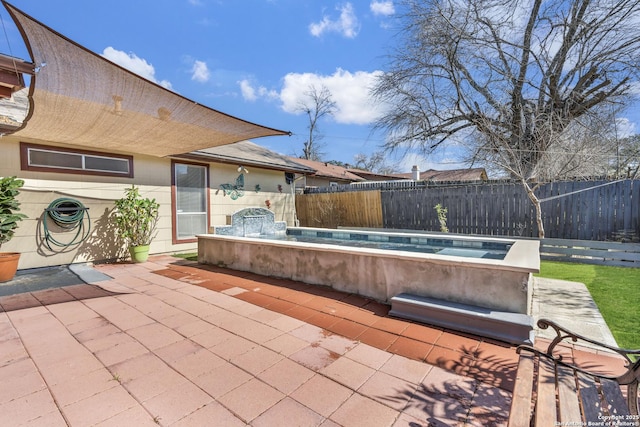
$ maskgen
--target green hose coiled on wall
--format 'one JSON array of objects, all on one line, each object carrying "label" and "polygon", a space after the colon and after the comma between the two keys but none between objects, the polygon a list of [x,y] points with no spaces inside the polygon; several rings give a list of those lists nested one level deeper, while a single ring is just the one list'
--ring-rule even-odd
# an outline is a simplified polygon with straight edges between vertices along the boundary
[{"label": "green hose coiled on wall", "polygon": [[[90,232],[90,219],[88,209],[80,202],[74,199],[68,198],[59,198],[50,203],[48,207],[45,211],[48,217],[43,220],[44,233],[45,243],[50,250],[53,250],[52,245],[59,247],[66,248],[80,243],[86,239]],[[63,231],[75,231],[74,237],[69,242],[61,242],[52,236],[48,219],[52,221]]]}]

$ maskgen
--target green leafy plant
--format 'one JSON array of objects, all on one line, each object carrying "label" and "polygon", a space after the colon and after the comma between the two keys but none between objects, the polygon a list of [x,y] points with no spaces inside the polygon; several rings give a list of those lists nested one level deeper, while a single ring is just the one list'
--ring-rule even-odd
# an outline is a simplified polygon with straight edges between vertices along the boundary
[{"label": "green leafy plant", "polygon": [[439,203],[433,208],[436,210],[438,218],[440,225],[440,231],[444,233],[448,233],[449,231],[448,227],[447,226],[447,214],[448,210],[440,204]]},{"label": "green leafy plant", "polygon": [[0,246],[5,243],[11,240],[20,221],[26,218],[25,214],[17,213],[20,209],[20,203],[17,199],[18,194],[20,193],[19,189],[24,185],[24,181],[13,176],[0,178]]},{"label": "green leafy plant", "polygon": [[149,245],[154,235],[159,216],[159,203],[154,199],[142,198],[137,187],[133,186],[125,191],[125,197],[115,201],[116,210],[114,214],[119,236],[126,241],[129,247]]}]

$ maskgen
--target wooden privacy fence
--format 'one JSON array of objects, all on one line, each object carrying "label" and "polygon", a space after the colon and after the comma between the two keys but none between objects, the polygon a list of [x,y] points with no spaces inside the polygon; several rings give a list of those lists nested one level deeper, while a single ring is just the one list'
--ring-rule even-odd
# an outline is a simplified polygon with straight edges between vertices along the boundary
[{"label": "wooden privacy fence", "polygon": [[380,190],[369,191],[315,194],[296,195],[296,212],[301,226],[311,227],[334,228],[341,226],[383,228],[381,196]]},{"label": "wooden privacy fence", "polygon": [[[391,182],[383,183],[369,183],[366,189],[347,185],[324,190],[329,192],[297,196],[296,206],[301,225],[319,227],[351,226],[440,231],[440,223],[434,207],[438,204],[447,209],[447,227],[451,233],[509,236],[538,237],[534,206],[527,196],[521,183],[512,181],[449,183],[414,182],[404,181],[395,185]],[[590,240],[598,241],[627,239],[634,240],[640,236],[640,181],[630,180],[613,181],[566,181],[549,183],[542,186],[535,192],[542,201],[543,220],[546,238]]]}]

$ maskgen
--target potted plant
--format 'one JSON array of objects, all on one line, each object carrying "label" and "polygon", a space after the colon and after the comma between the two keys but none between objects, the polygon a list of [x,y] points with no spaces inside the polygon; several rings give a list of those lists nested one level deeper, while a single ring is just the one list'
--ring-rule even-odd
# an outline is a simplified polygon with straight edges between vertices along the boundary
[{"label": "potted plant", "polygon": [[[24,181],[13,176],[0,178],[0,246],[5,243],[9,242],[13,237],[19,222],[27,216],[18,212],[20,203],[17,199],[20,188],[24,185]],[[0,252],[0,282],[11,280],[15,275],[17,270],[20,254],[16,252]]]},{"label": "potted plant", "polygon": [[159,215],[159,203],[154,199],[142,198],[137,187],[133,186],[125,191],[125,197],[115,201],[116,210],[115,217],[118,234],[127,243],[131,257],[133,262],[143,262],[148,259],[149,251],[149,246],[154,235]]}]

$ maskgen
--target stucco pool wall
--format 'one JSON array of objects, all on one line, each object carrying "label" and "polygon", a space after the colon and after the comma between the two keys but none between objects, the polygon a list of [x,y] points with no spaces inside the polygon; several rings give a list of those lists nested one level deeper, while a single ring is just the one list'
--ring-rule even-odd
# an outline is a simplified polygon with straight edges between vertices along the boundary
[{"label": "stucco pool wall", "polygon": [[[198,236],[198,262],[222,266],[232,269],[300,281],[311,284],[325,285],[341,291],[358,294],[383,302],[389,302],[392,297],[402,293],[406,293],[507,312],[529,314],[532,290],[531,285],[532,273],[539,271],[539,242],[535,240],[497,239],[450,235],[451,238],[482,242],[508,242],[511,246],[503,260],[365,248],[340,246],[325,244],[208,234]],[[430,236],[442,239],[442,235]],[[392,234],[402,236],[402,232]]]}]

